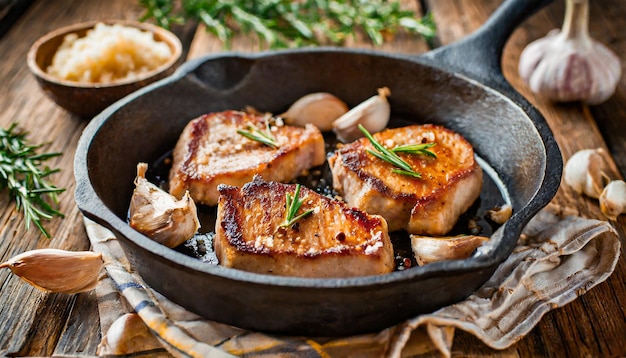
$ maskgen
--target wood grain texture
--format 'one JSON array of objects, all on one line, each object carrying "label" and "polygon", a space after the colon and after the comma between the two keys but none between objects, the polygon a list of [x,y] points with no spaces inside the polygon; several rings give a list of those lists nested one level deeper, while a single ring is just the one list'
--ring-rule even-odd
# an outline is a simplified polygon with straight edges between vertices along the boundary
[{"label": "wood grain texture", "polygon": [[31,4],[33,0],[0,0],[0,38],[10,29],[15,22]]},{"label": "wood grain texture", "polygon": [[[0,261],[31,249],[51,247],[72,250],[82,250],[90,248],[82,223],[82,217],[74,203],[73,158],[77,142],[86,123],[70,115],[58,107],[42,93],[26,67],[25,57],[31,42],[48,31],[77,22],[109,18],[138,18],[143,11],[136,1],[118,0],[61,0],[43,1],[34,1],[27,11],[0,40],[3,64],[0,68],[0,123],[4,128],[16,120],[29,134],[28,139],[34,143],[47,143],[46,151],[62,151],[64,156],[51,160],[48,165],[62,169],[51,180],[68,190],[61,195],[60,209],[66,216],[44,223],[53,236],[51,240],[43,239],[36,229],[25,231],[22,216],[5,193],[0,193]],[[539,325],[517,344],[503,351],[494,351],[469,334],[458,331],[453,348],[453,357],[499,357],[626,356],[626,260],[622,255],[615,272],[609,279],[570,304],[545,315]],[[96,300],[93,292],[75,295],[49,294],[33,288],[5,270],[0,270],[0,356],[93,356],[101,337]],[[561,25],[564,9],[564,1],[555,1],[519,27],[508,42],[503,55],[503,71],[508,80],[541,111],[553,131],[566,160],[579,149],[603,147],[612,154],[612,177],[621,178],[626,172],[626,75],[622,78],[615,96],[602,105],[591,107],[579,104],[558,105],[546,102],[532,94],[516,75],[520,52],[529,42],[544,35],[551,29]],[[449,44],[478,29],[503,0],[403,0],[403,5],[420,13],[431,11],[439,28],[435,44]],[[590,1],[592,20],[590,24],[591,35],[618,52],[626,69],[626,33],[623,29],[626,16],[626,2],[621,0]],[[201,28],[192,24],[175,30],[182,37],[190,58],[225,51],[224,47]],[[585,217],[603,219],[596,201],[579,196],[563,185],[553,202],[576,212]],[[428,43],[418,38],[401,35],[377,50],[402,53],[420,53],[428,50]],[[260,48],[254,38],[238,36],[233,43],[232,51],[256,51]],[[431,346],[409,354],[415,357],[438,356]],[[626,219],[622,216],[615,224],[625,249],[624,234]],[[373,47],[357,38],[348,47],[369,48]]]},{"label": "wood grain texture", "polygon": [[[623,309],[626,305],[625,283],[626,265],[624,258],[624,218],[620,217],[616,224],[622,244],[622,257],[613,274],[608,280],[567,306],[548,313],[531,333],[516,345],[505,351],[491,354],[530,356],[624,356],[626,352],[626,317]],[[564,12],[564,2],[557,1],[532,17],[515,31],[504,50],[502,64],[504,75],[514,87],[535,105],[544,116],[554,133],[565,161],[578,150],[589,148],[607,148],[605,137],[610,144],[608,149],[624,171],[626,125],[624,79],[620,82],[616,95],[604,104],[590,108],[580,103],[558,104],[548,102],[534,95],[520,79],[517,70],[520,54],[527,44],[561,25]],[[430,10],[437,14],[447,14],[436,21],[439,27],[455,29],[439,33],[443,44],[450,43],[462,37],[463,33],[475,30],[500,3],[491,1],[452,1],[434,0],[428,2]],[[611,19],[590,22],[590,34],[602,43],[612,45],[616,53],[624,53],[626,32],[610,28],[621,22],[626,14],[626,6],[616,1],[611,4],[590,1],[592,14]],[[576,211],[582,216],[604,220],[596,200],[580,196],[565,185],[562,185],[553,202]],[[468,341],[461,335],[455,341],[455,355],[462,356],[467,354]],[[465,21],[456,21],[446,15],[451,13],[466,14]],[[617,179],[622,178],[617,166],[613,160],[611,177]],[[479,350],[476,355],[488,354],[489,350]],[[622,68],[626,60],[622,55]]]},{"label": "wood grain texture", "polygon": [[[0,195],[0,260],[4,261],[24,251],[40,248],[57,248],[69,250],[88,250],[89,246],[82,223],[82,217],[74,202],[73,159],[77,142],[86,122],[70,115],[55,105],[39,88],[26,66],[26,55],[30,46],[37,38],[54,29],[75,23],[105,18],[137,18],[141,10],[134,1],[105,1],[55,0],[34,2],[22,16],[0,40],[0,52],[4,61],[0,71],[2,82],[0,89],[0,125],[6,128],[10,123],[18,122],[20,128],[28,132],[27,138],[31,144],[47,143],[42,150],[53,152],[63,152],[63,156],[50,160],[45,164],[62,170],[50,178],[55,184],[66,189],[60,196],[59,210],[65,214],[65,218],[57,218],[44,224],[54,238],[46,239],[33,227],[28,231],[24,230],[23,216],[18,213],[5,192]],[[95,296],[89,293],[77,295],[49,294],[33,288],[6,270],[0,270],[0,356],[11,355],[24,356],[31,355],[50,356],[54,354],[82,354],[93,355],[100,340]],[[81,325],[67,323],[73,319],[79,319],[92,326],[88,329]],[[92,321],[86,321],[80,317],[92,317]]]}]

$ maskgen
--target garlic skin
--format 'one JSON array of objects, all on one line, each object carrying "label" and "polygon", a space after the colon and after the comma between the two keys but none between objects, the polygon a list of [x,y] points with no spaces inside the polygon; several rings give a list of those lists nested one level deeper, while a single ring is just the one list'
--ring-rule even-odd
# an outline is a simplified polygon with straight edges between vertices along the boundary
[{"label": "garlic skin", "polygon": [[98,346],[97,351],[98,356],[110,356],[127,355],[138,352],[143,352],[163,347],[158,340],[147,327],[139,315],[135,313],[126,313],[113,322]]},{"label": "garlic skin", "polygon": [[130,226],[154,240],[171,248],[175,247],[192,237],[197,231],[200,225],[197,215],[197,208],[189,193],[185,193],[182,199],[178,200],[173,196],[148,181],[145,177],[147,163],[138,163],[137,168],[137,176],[135,180],[136,187],[131,198],[130,209]]},{"label": "garlic skin", "polygon": [[359,138],[363,137],[363,133],[357,128],[359,124],[363,125],[369,132],[373,134],[386,128],[390,118],[390,106],[387,98],[391,93],[387,87],[378,88],[378,95],[373,96],[358,105],[337,119],[333,123],[333,130],[337,136],[338,140],[345,143],[351,142]]},{"label": "garlic skin", "polygon": [[532,92],[544,98],[557,102],[563,102],[582,101],[592,105],[600,104],[612,96],[621,76],[621,64],[619,58],[609,48],[590,37],[588,30],[589,7],[588,0],[567,0],[565,18],[562,31],[556,30],[551,31],[548,35],[529,44],[521,54],[519,62],[519,75],[529,86]]},{"label": "garlic skin", "polygon": [[486,216],[493,221],[498,224],[504,224],[512,215],[512,206],[509,204],[505,204],[505,205],[491,209],[486,212]]},{"label": "garlic skin", "polygon": [[619,180],[613,180],[604,189],[599,197],[599,201],[601,212],[608,218],[615,221],[619,215],[626,212],[626,182]]},{"label": "garlic skin", "polygon": [[489,241],[487,237],[472,235],[465,235],[449,237],[432,237],[417,235],[410,235],[412,249],[418,265],[422,266],[430,263],[439,261],[463,259],[468,258],[477,247],[481,246],[484,242]]},{"label": "garlic skin", "polygon": [[563,176],[564,182],[579,194],[584,194],[592,198],[598,198],[602,192],[605,178],[609,169],[608,163],[605,159],[606,152],[601,148],[596,149],[586,149],[578,151],[571,156],[564,167]]},{"label": "garlic skin", "polygon": [[9,268],[16,275],[37,288],[46,291],[72,294],[91,290],[96,287],[103,266],[102,255],[89,251],[82,251],[78,252],[55,249],[37,249],[22,253],[1,264],[0,268]]},{"label": "garlic skin", "polygon": [[330,131],[333,127],[332,123],[338,118],[349,111],[347,104],[332,94],[324,92],[318,92],[306,95],[294,102],[287,111],[279,116],[284,119],[286,124],[300,126],[304,127],[308,123],[313,124],[322,131]]}]

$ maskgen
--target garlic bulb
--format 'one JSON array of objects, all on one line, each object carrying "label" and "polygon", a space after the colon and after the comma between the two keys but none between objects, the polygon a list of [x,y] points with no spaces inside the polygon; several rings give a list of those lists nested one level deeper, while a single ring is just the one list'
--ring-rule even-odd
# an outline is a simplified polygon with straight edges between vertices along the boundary
[{"label": "garlic bulb", "polygon": [[621,74],[621,64],[619,58],[608,48],[590,37],[588,30],[589,7],[588,0],[567,0],[565,18],[562,31],[554,30],[545,37],[537,40],[528,45],[521,54],[519,65],[519,75],[529,86],[532,92],[551,100],[559,102],[582,101],[592,105],[599,104],[605,101],[614,93]]},{"label": "garlic bulb", "polygon": [[363,133],[357,128],[360,123],[372,134],[380,131],[387,127],[390,117],[390,106],[386,98],[390,95],[390,90],[386,87],[378,89],[378,94],[361,103],[337,119],[333,123],[333,130],[337,136],[338,140],[345,143],[353,141],[363,136]]},{"label": "garlic bulb", "polygon": [[583,193],[588,196],[594,198],[598,198],[602,191],[609,167],[605,157],[605,151],[601,148],[596,149],[587,149],[581,150],[573,154],[567,162],[564,168],[563,175],[564,182],[579,194]]},{"label": "garlic bulb", "polygon": [[616,220],[619,215],[626,212],[626,182],[619,180],[614,180],[607,185],[602,192],[599,198],[600,209],[606,217],[612,220]]},{"label": "garlic bulb", "polygon": [[138,163],[137,168],[137,176],[135,180],[136,187],[131,198],[130,211],[130,226],[154,240],[169,247],[175,247],[194,236],[200,226],[197,214],[196,205],[187,191],[179,201],[173,196],[148,181],[145,177],[147,163]]},{"label": "garlic bulb", "polygon": [[0,268],[9,268],[13,273],[32,285],[44,291],[58,292],[71,294],[90,290],[96,287],[103,266],[102,255],[89,251],[76,252],[54,249],[38,249],[25,252],[14,257],[4,263],[0,264]]},{"label": "garlic bulb", "polygon": [[411,246],[418,265],[422,266],[434,262],[448,260],[464,259],[469,257],[475,249],[489,239],[486,237],[471,235],[465,235],[449,237],[432,237],[416,235],[411,235]]},{"label": "garlic bulb", "polygon": [[307,94],[293,103],[287,111],[279,116],[284,118],[286,124],[301,126],[305,126],[308,122],[314,125],[322,131],[331,131],[333,122],[348,111],[348,106],[341,100],[332,94],[323,92]]}]

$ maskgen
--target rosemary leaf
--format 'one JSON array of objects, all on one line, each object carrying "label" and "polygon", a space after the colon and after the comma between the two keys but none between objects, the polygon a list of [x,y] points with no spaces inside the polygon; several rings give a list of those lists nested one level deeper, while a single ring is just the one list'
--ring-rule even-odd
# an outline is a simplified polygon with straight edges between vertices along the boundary
[{"label": "rosemary leaf", "polygon": [[311,214],[314,210],[310,209],[299,215],[297,213],[301,206],[303,202],[299,197],[301,185],[296,183],[296,187],[294,195],[292,196],[288,193],[286,193],[286,215],[285,220],[281,223],[280,227],[288,227],[292,225],[299,220]]},{"label": "rosemary leaf", "polygon": [[394,153],[403,152],[413,154],[424,154],[432,157],[437,158],[436,154],[427,149],[436,145],[436,143],[423,143],[421,144],[410,144],[397,146],[391,149]]},{"label": "rosemary leaf", "polygon": [[370,142],[376,151],[368,149],[366,151],[376,157],[397,167],[397,169],[392,169],[392,173],[409,176],[417,178],[421,178],[421,174],[412,169],[410,165],[396,154],[396,152],[402,152],[410,154],[424,154],[436,158],[436,154],[427,149],[437,144],[435,143],[410,144],[397,146],[390,150],[386,148],[372,136],[366,128],[359,124],[358,128]]},{"label": "rosemary leaf", "polygon": [[362,132],[372,145],[378,152],[366,150],[371,154],[382,160],[387,162],[401,169],[403,169],[397,173],[402,174],[411,173],[411,176],[419,175],[419,173],[415,172],[408,163],[401,158],[396,154],[383,146],[369,133],[366,128],[359,124],[358,127],[361,132]]},{"label": "rosemary leaf", "polygon": [[54,186],[45,178],[59,170],[46,167],[41,168],[43,162],[51,158],[61,155],[61,153],[37,153],[41,145],[34,146],[26,143],[26,133],[16,131],[17,123],[13,123],[8,129],[0,129],[0,189],[7,188],[10,196],[15,200],[17,209],[23,212],[25,220],[25,227],[29,230],[31,222],[49,239],[49,234],[42,224],[43,219],[49,220],[56,216],[63,217],[64,215],[53,207],[51,203],[58,203],[57,195],[65,190]]},{"label": "rosemary leaf", "polygon": [[413,171],[407,171],[400,169],[392,169],[392,172],[398,174],[406,175],[407,176],[411,176],[417,178],[421,178],[421,174],[417,172]]},{"label": "rosemary leaf", "polygon": [[252,140],[257,141],[271,147],[277,147],[277,143],[275,139],[271,134],[269,125],[266,121],[267,126],[265,131],[260,130],[256,127],[248,123],[247,130],[237,130],[237,133],[247,138]]},{"label": "rosemary leaf", "polygon": [[431,13],[419,19],[414,12],[401,9],[399,1],[371,0],[303,0],[299,1],[283,0],[262,0],[256,1],[236,0],[140,0],[140,4],[146,9],[140,20],[153,20],[162,27],[169,28],[174,24],[181,24],[188,20],[198,21],[205,24],[207,30],[215,35],[228,47],[234,34],[240,32],[257,34],[261,44],[270,48],[293,47],[320,45],[341,45],[350,37],[354,37],[359,33],[365,34],[373,44],[379,45],[392,36],[400,31],[421,36],[427,40],[434,38],[436,29]]}]

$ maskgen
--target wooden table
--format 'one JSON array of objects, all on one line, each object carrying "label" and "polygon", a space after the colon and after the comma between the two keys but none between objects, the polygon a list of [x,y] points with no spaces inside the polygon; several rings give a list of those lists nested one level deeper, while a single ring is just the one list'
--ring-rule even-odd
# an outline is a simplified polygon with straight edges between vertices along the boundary
[{"label": "wooden table", "polygon": [[[52,160],[48,165],[62,169],[51,179],[59,186],[68,189],[61,196],[60,209],[66,216],[44,223],[54,238],[45,240],[36,229],[25,232],[22,215],[16,212],[14,204],[5,193],[0,193],[0,259],[4,261],[26,250],[49,247],[70,250],[88,250],[89,245],[82,222],[82,217],[74,202],[73,191],[75,187],[72,164],[77,142],[87,122],[74,117],[57,106],[42,93],[27,68],[25,59],[29,47],[39,36],[58,27],[89,20],[111,18],[137,19],[143,11],[137,1],[117,0],[73,0],[35,1],[26,8],[23,1],[12,2],[27,10],[10,12],[11,19],[4,18],[2,22],[11,24],[0,39],[0,125],[6,127],[14,121],[30,133],[28,137],[32,143],[50,142],[45,150],[64,152],[63,156]],[[610,278],[571,304],[551,312],[520,342],[505,351],[492,351],[469,334],[458,332],[453,348],[453,356],[626,356],[626,259],[623,255],[614,273]],[[96,298],[93,292],[71,295],[40,292],[6,271],[2,269],[0,276],[0,356],[94,355],[101,338]],[[508,80],[544,114],[566,159],[579,149],[601,147],[609,150],[613,157],[614,175],[618,177],[626,174],[626,75],[622,76],[617,92],[607,103],[592,107],[580,104],[554,105],[533,96],[517,77],[517,65],[520,53],[528,42],[544,35],[550,30],[561,26],[564,9],[563,0],[557,0],[520,26],[510,40],[503,55],[503,68]],[[478,28],[502,1],[500,0],[429,0],[421,1],[405,1],[407,5],[421,12],[422,6],[432,12],[438,26],[437,43],[446,44],[463,37]],[[590,31],[593,37],[606,44],[621,56],[623,69],[626,63],[626,2],[622,0],[591,1]],[[177,30],[191,59],[208,52],[222,51],[221,46],[201,29],[189,26]],[[554,201],[578,210],[582,217],[602,218],[596,201],[580,198],[563,185]],[[416,53],[428,50],[427,44],[422,40],[400,36],[382,48],[386,51]],[[253,51],[258,48],[250,39],[240,38],[234,44],[234,50]],[[625,218],[621,217],[615,224],[624,245]],[[359,40],[348,45],[355,47],[369,47]]]}]

